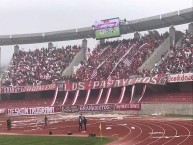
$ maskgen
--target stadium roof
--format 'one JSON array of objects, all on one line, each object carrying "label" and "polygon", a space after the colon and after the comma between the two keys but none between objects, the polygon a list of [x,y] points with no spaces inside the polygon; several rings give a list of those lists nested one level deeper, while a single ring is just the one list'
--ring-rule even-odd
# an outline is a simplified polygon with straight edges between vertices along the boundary
[{"label": "stadium roof", "polygon": [[[79,28],[75,29],[66,30],[49,32],[39,33],[20,34],[6,35],[0,35],[0,46],[8,45],[23,44],[27,44],[40,43],[49,42],[60,41],[75,40],[87,38],[95,38],[94,29],[91,25],[90,27]],[[162,28],[171,26],[172,25],[178,25],[193,22],[193,7],[190,8],[168,13],[140,19],[123,22],[120,24],[121,34],[123,34],[132,33],[138,31],[143,31]]]}]

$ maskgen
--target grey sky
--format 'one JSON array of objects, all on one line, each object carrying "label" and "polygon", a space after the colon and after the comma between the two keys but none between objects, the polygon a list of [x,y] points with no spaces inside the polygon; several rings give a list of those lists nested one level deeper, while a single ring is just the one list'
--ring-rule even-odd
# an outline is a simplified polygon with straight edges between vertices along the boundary
[{"label": "grey sky", "polygon": [[[119,17],[122,19],[126,18],[127,20],[131,20],[165,13],[183,9],[188,8],[193,6],[193,0],[1,0],[0,5],[0,35],[18,34],[27,33],[45,32],[52,31],[62,30],[75,28],[79,28],[93,25],[95,21],[108,18]],[[2,64],[7,64],[12,56],[13,50],[13,46],[2,46],[2,54],[1,58]],[[47,44],[34,44],[30,45],[19,46],[22,48],[36,48],[44,46],[47,46]],[[63,44],[80,44],[82,41],[72,41],[70,42],[56,42],[53,44],[59,46]],[[96,40],[91,40],[88,42],[90,47],[94,47]],[[183,29],[187,26],[178,26],[179,29],[183,27]]]}]

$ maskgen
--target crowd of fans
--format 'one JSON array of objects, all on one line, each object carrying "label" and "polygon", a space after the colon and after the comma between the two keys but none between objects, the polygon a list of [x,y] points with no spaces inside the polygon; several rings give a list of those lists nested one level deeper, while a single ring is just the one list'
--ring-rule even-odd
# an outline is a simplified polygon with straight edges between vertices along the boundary
[{"label": "crowd of fans", "polygon": [[136,75],[139,76],[149,76],[154,75],[160,73],[169,74],[180,73],[193,72],[193,37],[189,34],[184,35],[180,46],[172,46],[168,56],[164,60],[164,54],[162,61],[159,66],[156,63],[154,69],[150,70],[143,70],[139,73],[138,69],[149,57],[160,44],[168,37],[168,33],[164,33],[163,36],[156,32],[149,32],[149,33],[139,38],[127,39],[119,40],[111,42],[106,42],[102,44],[97,46],[92,52],[88,48],[88,59],[84,62],[82,61],[80,67],[73,76],[67,77],[62,75],[63,70],[68,66],[75,56],[80,49],[80,46],[69,46],[56,49],[57,48],[47,49],[49,48],[36,49],[34,52],[30,51],[28,52],[20,50],[17,54],[13,54],[12,62],[10,64],[6,77],[3,78],[2,85],[7,86],[39,85],[45,84],[49,84],[59,80],[78,81],[100,80],[113,79],[119,79],[128,78]]},{"label": "crowd of fans", "polygon": [[172,46],[170,49],[170,51],[168,57],[167,56],[165,60],[164,57],[161,61],[161,63],[159,66],[155,66],[153,70],[153,71],[156,75],[157,73],[172,74],[177,74],[184,73],[193,72],[193,36],[187,33],[188,34],[185,34],[181,41],[181,45],[177,46]]},{"label": "crowd of fans", "polygon": [[34,51],[30,51],[28,52],[19,50],[19,52],[14,54],[13,53],[12,61],[10,64],[6,77],[2,79],[2,85],[7,86],[16,86],[31,85],[35,85],[50,84],[56,81],[61,77],[62,73],[62,72],[70,63],[73,59],[76,54],[80,50],[80,46],[67,46],[66,48],[62,47],[63,48],[55,48],[55,47],[50,49],[46,48],[42,48],[41,50],[37,49]]},{"label": "crowd of fans", "polygon": [[144,73],[142,72],[138,72],[137,70],[142,63],[147,59],[161,43],[168,37],[168,32],[163,35],[155,35],[155,33],[150,33],[140,38],[136,38],[119,41],[107,42],[101,46],[100,44],[92,53],[91,57],[84,63],[82,63],[82,66],[78,69],[76,74],[72,77],[72,80],[85,81],[87,81],[91,79],[94,80],[105,80],[110,78],[113,79],[117,79],[128,78],[129,76],[139,74],[137,75]]}]

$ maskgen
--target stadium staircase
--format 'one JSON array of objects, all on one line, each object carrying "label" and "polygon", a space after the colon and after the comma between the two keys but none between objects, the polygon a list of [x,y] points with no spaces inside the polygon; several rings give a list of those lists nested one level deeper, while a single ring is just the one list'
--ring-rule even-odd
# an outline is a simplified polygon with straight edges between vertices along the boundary
[{"label": "stadium staircase", "polygon": [[141,70],[145,70],[145,69],[149,70],[153,68],[155,64],[161,60],[163,55],[167,53],[170,49],[170,37],[166,38],[168,39],[164,39],[166,40],[157,48],[155,50],[149,58],[137,69],[141,71]]},{"label": "stadium staircase", "polygon": [[79,65],[81,61],[85,61],[85,49],[87,48],[82,47],[80,51],[76,54],[74,58],[67,68],[62,72],[62,76],[72,76],[73,74],[73,68],[74,66],[78,66]]},{"label": "stadium staircase", "polygon": [[[157,66],[159,66],[163,61],[164,60],[170,55],[170,48],[169,51],[168,49],[166,53],[165,51],[165,55],[163,52],[163,55],[161,59],[157,62]],[[181,42],[183,38],[183,36],[179,39],[178,37],[178,40],[175,45],[177,47],[181,45]],[[156,69],[155,65],[150,69],[155,70]]]}]

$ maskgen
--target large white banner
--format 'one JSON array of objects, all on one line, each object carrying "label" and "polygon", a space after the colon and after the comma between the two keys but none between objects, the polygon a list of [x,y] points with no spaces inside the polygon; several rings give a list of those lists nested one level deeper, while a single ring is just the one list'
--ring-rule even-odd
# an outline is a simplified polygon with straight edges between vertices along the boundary
[{"label": "large white banner", "polygon": [[55,113],[54,108],[55,107],[25,107],[21,108],[11,108],[7,109],[7,115],[13,116],[22,115],[33,115],[48,114],[53,114]]},{"label": "large white banner", "polygon": [[167,81],[168,83],[183,82],[193,81],[193,73],[183,73],[185,74],[180,74],[168,75],[167,77]]}]

